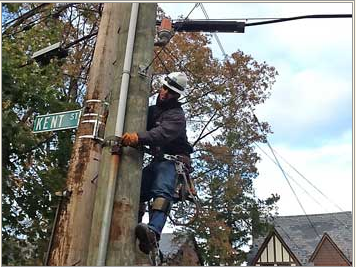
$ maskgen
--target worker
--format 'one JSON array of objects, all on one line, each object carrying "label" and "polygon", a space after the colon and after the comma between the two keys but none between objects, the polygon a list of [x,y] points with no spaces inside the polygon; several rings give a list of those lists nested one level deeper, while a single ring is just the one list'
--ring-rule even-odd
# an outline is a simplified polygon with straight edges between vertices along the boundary
[{"label": "worker", "polygon": [[[148,145],[153,155],[153,159],[151,163],[143,169],[142,176],[139,213],[138,220],[139,224],[135,227],[135,234],[139,241],[139,249],[146,254],[158,247],[158,242],[172,205],[177,176],[174,161],[166,159],[167,155],[178,155],[182,162],[184,162],[189,169],[190,165],[190,154],[194,151],[187,140],[185,114],[178,99],[185,94],[185,90],[187,86],[187,77],[185,73],[179,72],[172,72],[161,81],[162,85],[156,101],[156,105],[150,106],[148,111],[147,130],[142,132],[135,133],[125,133],[122,137],[122,145],[134,147]],[[152,199],[153,200],[150,210],[148,224],[142,223],[142,218],[146,210],[146,202]]]}]

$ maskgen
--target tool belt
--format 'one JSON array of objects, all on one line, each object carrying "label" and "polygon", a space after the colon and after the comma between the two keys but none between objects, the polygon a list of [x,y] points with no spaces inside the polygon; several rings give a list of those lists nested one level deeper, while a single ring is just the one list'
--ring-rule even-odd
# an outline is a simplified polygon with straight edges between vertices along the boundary
[{"label": "tool belt", "polygon": [[[164,154],[162,155],[154,158],[154,161],[158,161],[167,160],[174,161],[176,164],[176,169],[180,169],[181,168],[185,169],[188,173],[192,172],[193,170],[191,166],[191,160],[189,156],[185,155],[176,155]],[[179,163],[183,164],[183,166],[177,166],[180,165]]]}]

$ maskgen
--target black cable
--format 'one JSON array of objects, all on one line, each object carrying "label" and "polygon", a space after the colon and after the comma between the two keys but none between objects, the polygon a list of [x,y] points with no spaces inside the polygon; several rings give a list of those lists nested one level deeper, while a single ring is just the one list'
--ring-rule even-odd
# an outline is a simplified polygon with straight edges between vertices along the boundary
[{"label": "black cable", "polygon": [[268,24],[277,23],[288,21],[301,19],[318,18],[352,18],[352,14],[320,14],[318,15],[308,15],[292,17],[266,21],[251,23],[246,23],[245,26],[255,26]]},{"label": "black cable", "polygon": [[[14,21],[20,20],[20,22],[17,22],[12,25],[11,25],[3,31],[3,37],[6,37],[10,35],[15,35],[21,32],[26,31],[37,25],[42,22],[51,17],[57,16],[58,15],[65,10],[70,7],[74,5],[74,3],[70,3],[62,6],[59,6],[58,10],[55,11],[55,13],[51,13],[45,16],[41,17],[38,18],[28,23],[18,31],[10,33],[7,33],[11,27],[12,28],[19,26],[27,18],[26,14],[30,13],[39,8],[41,8],[48,4],[43,4],[34,9],[33,9],[21,16],[15,19],[8,23],[12,23]],[[41,10],[37,13],[33,15],[35,15],[43,12],[46,10]],[[4,26],[5,25],[1,26],[4,27]]]},{"label": "black cable", "polygon": [[[211,18],[208,20],[215,21],[231,21],[246,20],[244,21],[253,20],[270,20],[283,19],[285,18],[275,17],[264,17],[266,18],[260,17],[262,18],[229,18],[211,19]],[[172,19],[172,22],[176,22],[181,21],[181,19]],[[205,21],[205,19],[194,19],[194,21]]]},{"label": "black cable", "polygon": [[49,5],[49,3],[42,3],[30,10],[16,18],[15,18],[10,21],[6,22],[1,26],[4,27],[5,27],[9,25],[14,22],[17,22],[10,26],[6,30],[5,28],[3,34],[11,27],[13,27],[17,26],[23,22],[23,21],[32,16],[44,11],[45,10],[40,10]]},{"label": "black cable", "polygon": [[[167,73],[170,73],[170,71],[165,64],[161,58],[161,56],[160,58],[158,54],[157,57],[161,63]],[[157,52],[154,53],[157,54]]]},{"label": "black cable", "polygon": [[278,224],[276,224],[275,227],[278,228],[276,227],[280,228],[289,239],[296,247],[300,252],[301,250],[301,249],[295,241],[293,241],[289,234],[288,234],[286,230],[285,231],[283,227],[282,229],[282,226]]},{"label": "black cable", "polygon": [[67,49],[71,47],[84,40],[89,39],[92,37],[97,35],[98,31],[95,31],[78,39],[73,41],[70,43],[69,43],[62,48]]}]

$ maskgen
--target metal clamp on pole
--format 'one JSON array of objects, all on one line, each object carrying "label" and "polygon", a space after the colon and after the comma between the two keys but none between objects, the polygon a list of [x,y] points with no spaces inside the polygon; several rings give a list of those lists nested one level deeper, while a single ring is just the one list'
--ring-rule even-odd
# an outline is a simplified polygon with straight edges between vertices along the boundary
[{"label": "metal clamp on pole", "polygon": [[[105,127],[108,111],[108,109],[109,103],[105,101],[97,99],[91,99],[86,101],[83,110],[83,117],[89,119],[84,119],[80,122],[83,123],[90,123],[94,124],[93,127],[92,133],[87,135],[83,135],[79,137],[80,139],[84,138],[88,138],[98,140],[102,142],[104,141],[103,135],[100,131],[102,127],[106,128]],[[92,108],[88,106],[91,104],[99,104],[100,108],[98,113],[92,112]]]},{"label": "metal clamp on pole", "polygon": [[148,67],[143,65],[139,65],[139,67],[138,74],[143,77],[148,78],[148,73],[147,75],[148,71]]},{"label": "metal clamp on pole", "polygon": [[117,136],[108,136],[110,137],[106,137],[103,142],[103,147],[107,146],[111,147],[111,152],[112,154],[121,155],[122,149],[122,138]]}]

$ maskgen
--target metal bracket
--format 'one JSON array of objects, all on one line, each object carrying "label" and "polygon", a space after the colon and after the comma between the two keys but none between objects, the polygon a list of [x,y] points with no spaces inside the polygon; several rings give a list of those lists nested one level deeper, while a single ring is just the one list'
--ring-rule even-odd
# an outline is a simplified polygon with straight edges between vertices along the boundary
[{"label": "metal bracket", "polygon": [[60,197],[69,199],[71,197],[72,193],[70,190],[65,190],[63,191],[59,191],[55,192],[55,195]]},{"label": "metal bracket", "polygon": [[105,138],[103,142],[103,147],[106,146],[112,147],[111,148],[111,153],[113,154],[120,155],[122,151],[122,138],[117,136],[110,136],[106,138]]},{"label": "metal bracket", "polygon": [[101,104],[101,107],[99,113],[86,113],[81,116],[86,117],[96,117],[96,119],[90,119],[81,121],[81,123],[93,123],[94,125],[92,134],[79,136],[79,139],[88,138],[96,140],[103,142],[104,140],[103,138],[99,136],[99,129],[101,124],[106,125],[103,121],[105,118],[104,114],[108,107],[110,103],[104,100],[96,99],[89,99],[91,100],[86,100],[83,109],[84,111],[88,103],[97,103]]},{"label": "metal bracket", "polygon": [[148,73],[147,75],[148,70],[147,66],[143,65],[139,65],[138,75],[139,74],[141,76],[148,78]]}]

